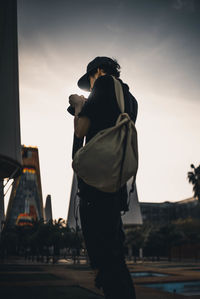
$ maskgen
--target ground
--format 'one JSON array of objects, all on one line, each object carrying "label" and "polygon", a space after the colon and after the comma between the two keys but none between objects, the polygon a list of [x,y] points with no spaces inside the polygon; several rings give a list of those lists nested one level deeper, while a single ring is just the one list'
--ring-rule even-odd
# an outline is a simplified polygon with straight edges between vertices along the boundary
[{"label": "ground", "polygon": [[[29,262],[18,259],[13,259],[0,264],[0,294],[1,298],[12,299],[41,299],[75,299],[79,298],[88,299],[102,299],[102,293],[97,289],[93,285],[94,274],[90,267],[84,263],[73,265],[72,261],[68,260],[61,260],[56,264],[45,264]],[[136,289],[137,299],[170,299],[189,298],[193,299],[200,298],[200,295],[192,296],[191,295],[187,296],[169,293],[154,289],[145,287],[143,284],[157,282],[200,281],[200,264],[192,262],[184,262],[180,263],[170,262],[141,262],[136,264],[128,263],[129,269],[133,272],[154,272],[169,275],[164,277],[140,277],[134,278],[135,287]]]}]

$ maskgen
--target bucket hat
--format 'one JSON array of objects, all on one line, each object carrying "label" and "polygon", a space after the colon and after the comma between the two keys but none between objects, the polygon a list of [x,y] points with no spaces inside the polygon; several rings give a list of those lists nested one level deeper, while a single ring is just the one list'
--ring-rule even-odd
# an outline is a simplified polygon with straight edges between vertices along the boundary
[{"label": "bucket hat", "polygon": [[103,64],[108,64],[112,65],[114,62],[111,58],[105,57],[96,57],[95,59],[90,62],[89,63],[87,66],[86,72],[78,81],[78,87],[86,91],[90,91],[90,86],[89,73],[96,68]]}]

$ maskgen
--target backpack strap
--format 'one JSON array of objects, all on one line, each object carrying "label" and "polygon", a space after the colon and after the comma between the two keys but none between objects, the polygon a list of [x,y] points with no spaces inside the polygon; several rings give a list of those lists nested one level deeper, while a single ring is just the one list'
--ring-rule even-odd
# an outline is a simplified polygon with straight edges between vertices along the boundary
[{"label": "backpack strap", "polygon": [[121,112],[122,113],[124,113],[125,109],[124,100],[124,96],[122,87],[120,82],[113,76],[112,77],[114,81],[114,84],[115,92],[117,100],[118,105]]},{"label": "backpack strap", "polygon": [[121,114],[118,118],[117,123],[119,119],[121,121],[124,117],[127,121],[126,123],[126,120],[124,124],[126,127],[126,132],[124,140],[123,148],[123,152],[121,164],[120,171],[119,181],[119,185],[121,185],[122,176],[124,163],[125,156],[127,144],[127,138],[128,122],[130,119],[129,115],[126,113],[125,112],[124,96],[122,86],[120,82],[113,76],[112,77],[114,81],[115,92],[118,105],[120,110],[121,110]]},{"label": "backpack strap", "polygon": [[[117,102],[122,114],[125,112],[124,96],[122,86],[120,82],[113,76],[112,75],[114,82],[115,92],[117,100]],[[124,144],[123,155],[121,167],[120,174],[120,181],[121,179],[123,169],[123,165],[124,161],[126,148],[127,142],[127,136],[125,136]],[[127,205],[129,209],[130,201],[130,194],[134,192],[136,179],[136,175],[134,178],[133,176],[133,182],[132,180],[131,188],[128,195],[129,200],[127,204]],[[133,112],[133,103],[130,104],[132,104],[130,108],[132,114]]]}]

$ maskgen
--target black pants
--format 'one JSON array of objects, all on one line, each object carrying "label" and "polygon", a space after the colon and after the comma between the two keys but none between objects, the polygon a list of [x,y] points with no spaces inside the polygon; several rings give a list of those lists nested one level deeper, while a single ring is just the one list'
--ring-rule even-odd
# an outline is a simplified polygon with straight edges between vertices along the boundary
[{"label": "black pants", "polygon": [[106,299],[135,299],[136,297],[132,279],[125,263],[123,243],[124,243],[124,233],[122,228],[122,224],[120,210],[120,199],[118,196],[95,191],[97,192],[85,192],[85,194],[81,196],[80,203],[80,216],[82,229],[88,254],[92,268],[98,270],[97,276],[95,281],[97,287],[102,288]]}]

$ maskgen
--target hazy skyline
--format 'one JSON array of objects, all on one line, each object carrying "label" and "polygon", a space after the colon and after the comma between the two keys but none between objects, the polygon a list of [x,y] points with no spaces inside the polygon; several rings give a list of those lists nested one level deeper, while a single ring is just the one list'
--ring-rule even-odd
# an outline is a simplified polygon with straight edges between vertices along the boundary
[{"label": "hazy skyline", "polygon": [[200,30],[200,4],[198,0],[168,0],[92,1],[66,1],[62,0],[50,1],[18,0],[19,60],[21,127],[21,136],[22,144],[37,146],[39,151],[43,197],[44,201],[47,194],[51,194],[54,218],[62,217],[66,219],[72,179],[71,153],[73,130],[73,118],[67,113],[68,97],[71,93],[85,94],[77,86],[77,80],[85,71],[88,62],[97,56],[107,56],[116,58],[122,67],[121,76],[122,80],[128,84],[132,93],[137,99],[139,108],[136,126],[138,131],[139,147],[139,169],[137,181],[139,201],[177,201],[193,196],[192,187],[187,180],[187,173],[190,169],[190,164],[200,165],[200,120],[199,116],[200,106],[200,86],[199,82],[200,72],[200,62],[199,58],[200,44],[199,34]]}]

